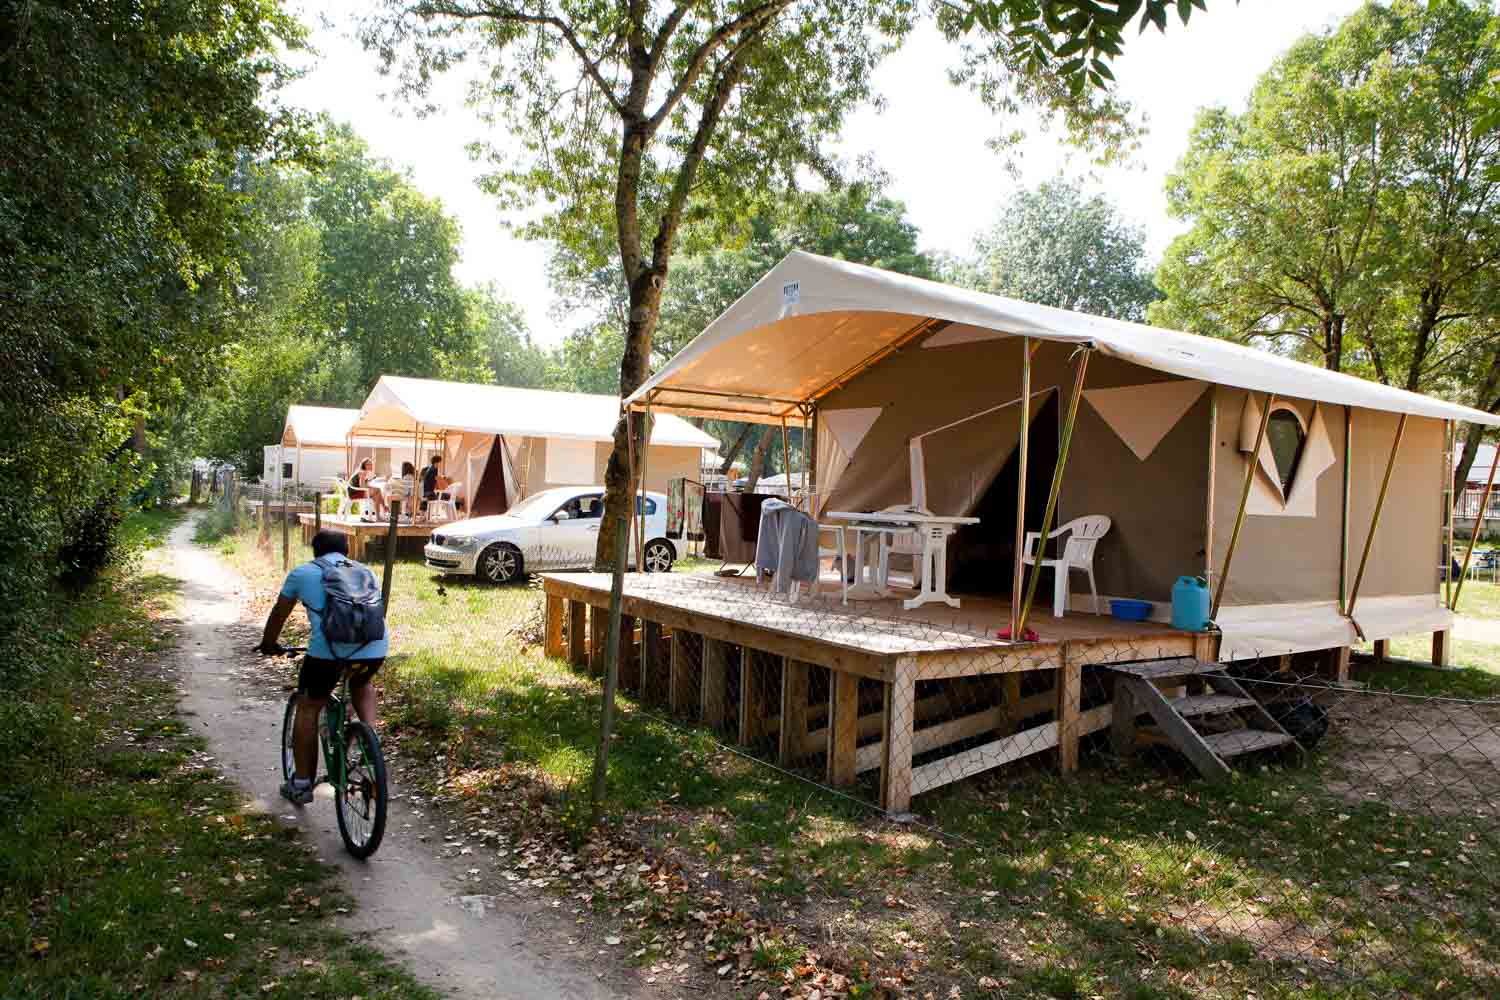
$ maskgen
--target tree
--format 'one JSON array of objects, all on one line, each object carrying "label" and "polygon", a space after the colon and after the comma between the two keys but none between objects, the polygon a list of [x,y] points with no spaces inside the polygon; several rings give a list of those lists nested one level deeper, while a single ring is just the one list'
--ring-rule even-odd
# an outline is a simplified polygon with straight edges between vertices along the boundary
[{"label": "tree", "polygon": [[1037,303],[1131,321],[1143,321],[1147,306],[1159,296],[1145,265],[1144,229],[1124,222],[1114,204],[1102,195],[1085,196],[1079,185],[1060,179],[1046,182],[1033,191],[1019,191],[1006,202],[993,226],[976,240],[973,258],[949,264],[947,279],[972,288]]},{"label": "tree", "polygon": [[[1277,349],[1411,390],[1430,391],[1492,409],[1500,313],[1491,272],[1500,252],[1500,136],[1483,129],[1491,78],[1500,70],[1500,23],[1488,5],[1471,0],[1399,1],[1388,5],[1368,4],[1329,33],[1302,38],[1259,82],[1243,115],[1213,108],[1201,114],[1183,161],[1168,182],[1169,204],[1192,228],[1170,246],[1157,277],[1168,298],[1150,313],[1161,324],[1242,339],[1261,339]],[[1473,432],[1459,469],[1465,473],[1479,440]]]},{"label": "tree", "polygon": [[[871,70],[904,38],[924,9],[899,0],[854,4],[825,0],[748,0],[723,7],[685,0],[656,5],[640,0],[580,5],[538,0],[388,0],[383,13],[362,24],[362,38],[389,66],[401,64],[404,84],[415,93],[460,58],[483,60],[491,118],[502,118],[515,141],[488,150],[499,166],[488,185],[509,206],[543,206],[524,233],[556,240],[596,267],[617,253],[629,303],[617,390],[629,395],[646,379],[670,266],[685,224],[709,239],[738,231],[746,212],[778,187],[794,189],[803,170],[832,176],[837,169],[822,150],[852,109],[871,98]],[[1073,134],[1106,148],[1131,134],[1120,104],[1107,92],[1109,60],[1121,52],[1126,29],[1136,20],[1163,28],[1173,6],[1183,19],[1205,0],[1124,0],[1110,7],[1092,0],[973,0],[932,7],[938,29],[959,47],[956,75],[999,111],[1025,100],[1062,116]],[[632,508],[626,422],[621,419],[606,473],[607,498],[596,564],[613,565],[616,527]]]},{"label": "tree", "polygon": [[498,385],[526,388],[550,388],[556,374],[551,370],[553,362],[551,353],[533,342],[521,310],[490,283],[469,292],[470,326],[475,330],[486,365],[488,378]]},{"label": "tree", "polygon": [[439,201],[418,191],[408,178],[385,160],[369,156],[367,146],[347,126],[327,125],[326,164],[312,185],[309,209],[320,230],[318,301],[323,325],[338,344],[347,345],[358,359],[358,392],[362,398],[382,373],[422,377],[481,377],[483,368],[482,349],[470,320],[470,305],[452,272],[458,260],[461,235],[457,221],[445,214]]},{"label": "tree", "polygon": [[42,1],[0,7],[0,251],[0,355],[6,358],[6,377],[0,385],[0,419],[8,429],[0,450],[0,514],[8,527],[0,541],[0,643],[47,588],[63,561],[84,580],[110,554],[111,529],[142,462],[121,444],[133,441],[137,419],[169,411],[211,376],[232,304],[245,197],[226,183],[241,158],[289,158],[304,154],[305,121],[278,106],[273,92],[286,73],[276,54],[301,45],[302,30],[270,0],[115,2]]}]

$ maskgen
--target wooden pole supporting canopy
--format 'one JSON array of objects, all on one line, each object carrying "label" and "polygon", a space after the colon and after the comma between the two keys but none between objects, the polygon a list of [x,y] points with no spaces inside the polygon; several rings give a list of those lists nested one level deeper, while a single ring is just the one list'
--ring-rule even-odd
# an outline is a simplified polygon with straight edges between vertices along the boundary
[{"label": "wooden pole supporting canopy", "polygon": [[[1211,607],[1210,618],[1217,618],[1228,579],[1231,564],[1245,519],[1247,506],[1262,445],[1266,435],[1272,409],[1276,400],[1276,395],[1270,392],[1267,396],[1253,449],[1249,457],[1233,528]],[[1247,392],[1246,406],[1253,400],[1253,395]]]},{"label": "wooden pole supporting canopy", "polygon": [[[1473,530],[1457,582],[1454,586],[1448,607],[1451,612],[1455,610],[1466,578],[1472,556],[1478,540],[1495,481],[1496,468],[1500,461],[1492,461],[1486,484],[1476,516]],[[1452,555],[1451,551],[1452,537],[1452,510],[1450,509],[1449,551],[1447,555],[1447,563],[1444,567],[1445,576],[1451,576]]]},{"label": "wooden pole supporting canopy", "polygon": [[1344,405],[1344,447],[1342,483],[1341,538],[1339,575],[1339,607],[1341,615],[1346,612],[1348,597],[1348,562],[1351,491],[1352,433],[1352,407]]},{"label": "wooden pole supporting canopy", "polygon": [[[1015,640],[1023,639],[1025,625],[1037,588],[1042,567],[1041,555],[1052,527],[1075,426],[1077,413],[1085,382],[1091,347],[1083,347],[1077,363],[1074,381],[1059,445],[1059,452],[1040,529],[1038,556],[1033,568],[1012,636]],[[1067,572],[1060,567],[1054,571]],[[1029,409],[1029,397],[1026,403]]]},{"label": "wooden pole supporting canopy", "polygon": [[652,426],[651,405],[648,403],[644,416],[641,448],[639,494],[637,509],[637,522],[638,528],[636,542],[637,557],[636,568],[638,572],[646,572],[644,555],[646,544],[645,534],[646,526],[646,488]]},{"label": "wooden pole supporting canopy", "polygon": [[1399,417],[1390,453],[1380,489],[1378,493],[1369,531],[1364,545],[1360,562],[1349,597],[1345,614],[1350,620],[1361,640],[1365,638],[1362,630],[1353,618],[1355,607],[1382,512],[1395,464],[1404,435],[1408,417],[1407,413],[1402,413]]},{"label": "wooden pole supporting canopy", "polygon": [[783,416],[780,421],[783,465],[785,470],[787,502],[790,506],[793,502],[792,483],[792,468],[789,450],[789,437],[787,419]]},{"label": "wooden pole supporting canopy", "polygon": [[1022,354],[1020,423],[1020,433],[1018,447],[1018,478],[1012,586],[1010,608],[1010,635],[1013,641],[1019,641],[1022,637],[1020,631],[1020,598],[1023,592],[1024,576],[1024,555],[1026,500],[1031,383],[1031,363],[1032,355],[1029,338],[1022,337]]}]

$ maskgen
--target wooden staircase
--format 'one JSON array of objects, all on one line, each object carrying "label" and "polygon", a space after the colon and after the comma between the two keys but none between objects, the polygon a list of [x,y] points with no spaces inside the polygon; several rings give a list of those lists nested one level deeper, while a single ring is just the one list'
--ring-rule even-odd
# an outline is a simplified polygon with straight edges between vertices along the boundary
[{"label": "wooden staircase", "polygon": [[[1219,665],[1186,657],[1132,664],[1110,665],[1115,678],[1112,730],[1113,749],[1122,756],[1132,754],[1138,742],[1167,743],[1183,753],[1207,780],[1227,780],[1233,772],[1226,759],[1290,744],[1301,751],[1294,738]],[[1156,725],[1139,730],[1137,720],[1141,713],[1149,713]],[[1183,695],[1169,696],[1161,688],[1187,690]]]}]

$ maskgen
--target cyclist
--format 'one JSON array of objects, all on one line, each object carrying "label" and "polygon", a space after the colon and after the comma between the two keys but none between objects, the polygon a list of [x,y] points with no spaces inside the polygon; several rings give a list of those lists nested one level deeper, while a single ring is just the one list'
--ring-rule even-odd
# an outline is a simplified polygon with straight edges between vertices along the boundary
[{"label": "cyclist", "polygon": [[285,579],[278,598],[267,619],[258,651],[268,656],[283,652],[278,642],[283,625],[300,600],[306,611],[311,628],[307,651],[300,670],[298,686],[299,696],[293,734],[294,778],[280,787],[281,795],[295,804],[311,802],[317,757],[317,720],[346,666],[350,671],[350,700],[361,721],[374,729],[376,722],[376,695],[371,681],[387,655],[388,645],[385,637],[362,645],[341,644],[332,649],[321,628],[320,612],[327,605],[322,564],[347,557],[347,539],[343,534],[321,529],[312,539],[313,560],[293,569]]}]

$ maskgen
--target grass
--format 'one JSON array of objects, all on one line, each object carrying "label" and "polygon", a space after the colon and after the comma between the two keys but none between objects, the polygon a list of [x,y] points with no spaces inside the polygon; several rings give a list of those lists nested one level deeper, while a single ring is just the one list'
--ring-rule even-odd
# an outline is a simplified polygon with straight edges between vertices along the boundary
[{"label": "grass", "polygon": [[[49,620],[37,622],[22,648],[48,667],[0,702],[0,751],[7,763],[0,799],[5,849],[0,852],[0,997],[437,997],[335,926],[334,914],[352,905],[289,831],[269,818],[243,813],[234,787],[225,781],[175,710],[176,688],[167,664],[174,645],[175,580],[129,559],[79,600],[58,601]],[[130,518],[122,535],[136,550],[158,546],[178,515],[151,511]]]},{"label": "grass", "polygon": [[[1339,770],[1326,755],[1312,768],[1253,767],[1227,786],[1208,786],[1158,766],[1113,764],[1095,752],[1081,775],[1065,781],[1042,768],[1004,770],[918,798],[924,825],[898,827],[879,821],[864,807],[728,753],[708,731],[664,720],[660,710],[622,695],[604,830],[584,832],[584,786],[594,750],[599,698],[595,682],[521,641],[539,630],[540,596],[525,587],[496,588],[435,577],[414,561],[396,562],[390,619],[396,651],[383,674],[388,736],[431,801],[456,807],[464,824],[506,829],[514,847],[499,863],[508,878],[532,878],[625,940],[620,954],[653,977],[685,961],[730,992],[809,992],[819,981],[855,996],[906,990],[922,995],[1115,998],[1463,996],[1496,995],[1499,952],[1492,907],[1500,842],[1491,820],[1393,806],[1374,781]],[[267,593],[281,573],[242,536],[230,558]],[[1470,683],[1473,693],[1493,690],[1483,670],[1440,674],[1414,670],[1390,676],[1402,685]],[[1476,607],[1493,596],[1476,586],[1464,594]]]}]

